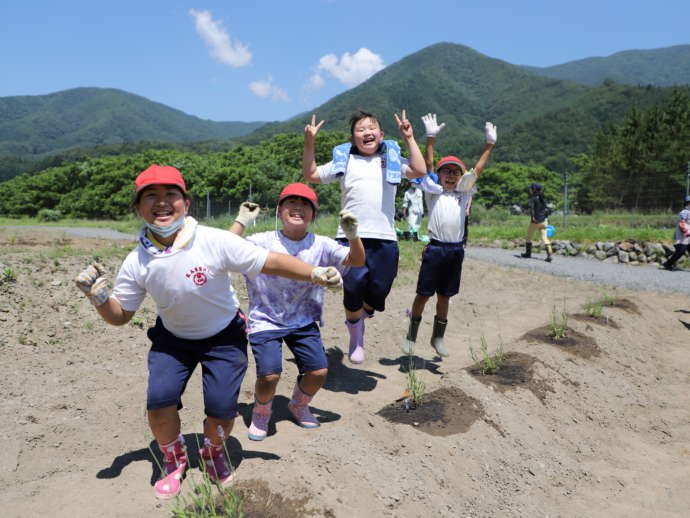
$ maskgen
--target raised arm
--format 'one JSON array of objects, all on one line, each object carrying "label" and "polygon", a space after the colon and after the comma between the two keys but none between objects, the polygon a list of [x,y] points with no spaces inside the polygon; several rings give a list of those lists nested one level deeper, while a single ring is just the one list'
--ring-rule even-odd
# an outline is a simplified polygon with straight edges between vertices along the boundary
[{"label": "raised arm", "polygon": [[497,141],[497,137],[496,126],[490,122],[486,122],[485,127],[486,144],[479,158],[474,167],[478,179],[483,171],[490,155]]},{"label": "raised arm", "polygon": [[305,181],[311,183],[321,183],[318,173],[315,158],[315,141],[317,133],[324,124],[324,120],[322,120],[316,125],[316,115],[312,113],[311,123],[306,125],[304,129],[303,174],[303,176]]},{"label": "raised arm", "polygon": [[309,282],[330,288],[337,288],[342,286],[342,278],[338,270],[334,267],[316,267],[290,255],[270,251],[265,262],[261,272],[266,274],[279,276],[295,280]]},{"label": "raised arm", "polygon": [[93,263],[74,278],[75,282],[77,286],[87,297],[94,306],[101,317],[108,323],[114,325],[123,325],[130,321],[135,312],[123,310],[118,300],[110,296],[106,274],[104,267],[98,263]]},{"label": "raised arm", "polygon": [[437,122],[436,114],[429,113],[421,118],[425,127],[426,135],[426,141],[424,157],[427,171],[434,171],[434,151],[435,139],[440,132],[445,126],[445,122],[439,125]]},{"label": "raised arm", "polygon": [[238,215],[228,230],[233,233],[239,236],[242,236],[246,228],[250,225],[255,222],[260,212],[260,208],[259,204],[247,201],[245,201],[240,206]]},{"label": "raised arm", "polygon": [[426,168],[423,156],[414,138],[412,126],[406,116],[406,111],[402,109],[402,118],[400,118],[396,112],[394,115],[395,119],[400,131],[401,136],[408,150],[409,156],[409,164],[410,170],[407,175],[408,178],[418,178],[426,174]]}]

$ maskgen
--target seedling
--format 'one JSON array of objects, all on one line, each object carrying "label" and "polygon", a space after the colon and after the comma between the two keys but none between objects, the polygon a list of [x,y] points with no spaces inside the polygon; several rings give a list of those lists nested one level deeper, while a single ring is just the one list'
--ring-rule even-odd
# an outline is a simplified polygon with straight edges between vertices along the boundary
[{"label": "seedling", "polygon": [[565,301],[564,299],[563,311],[558,312],[555,305],[553,307],[551,317],[551,321],[549,325],[550,329],[549,337],[558,340],[565,338],[568,332],[568,327],[567,322],[568,318],[565,306]]},{"label": "seedling", "polygon": [[505,357],[502,341],[499,344],[494,352],[490,354],[487,342],[484,336],[482,334],[480,341],[480,346],[479,355],[470,345],[470,355],[473,361],[479,365],[481,375],[492,374],[499,370],[504,361]]},{"label": "seedling", "polygon": [[12,268],[7,268],[3,269],[0,275],[0,279],[1,283],[8,283],[15,282],[16,280],[16,274]]},{"label": "seedling", "polygon": [[408,367],[406,391],[408,395],[405,401],[407,408],[410,404],[419,405],[422,403],[425,396],[425,390],[426,388],[424,383],[418,375],[414,365],[413,357],[410,353],[408,357]]},{"label": "seedling", "polygon": [[589,301],[583,305],[583,309],[584,309],[587,315],[593,318],[599,318],[602,316],[603,310],[604,301],[603,300],[595,300]]}]

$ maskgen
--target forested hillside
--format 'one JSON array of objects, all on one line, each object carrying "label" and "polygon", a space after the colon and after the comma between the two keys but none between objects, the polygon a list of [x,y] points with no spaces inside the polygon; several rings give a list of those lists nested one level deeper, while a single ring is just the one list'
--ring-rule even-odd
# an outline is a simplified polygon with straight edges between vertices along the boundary
[{"label": "forested hillside", "polygon": [[25,159],[32,159],[77,147],[118,144],[143,141],[184,142],[233,138],[244,135],[261,126],[263,122],[218,122],[201,119],[137,95],[115,89],[93,88],[77,88],[47,95],[0,97],[0,155],[9,155]]},{"label": "forested hillside", "polygon": [[673,86],[690,84],[690,45],[680,45],[670,47],[647,50],[629,50],[620,52],[604,57],[591,57],[548,67],[538,67],[524,66],[525,69],[536,74],[556,79],[568,80],[590,85],[599,85],[609,80],[631,85]]},{"label": "forested hillside", "polygon": [[[671,88],[637,87],[612,83],[596,87],[537,76],[521,67],[488,57],[468,47],[447,43],[441,43],[426,48],[389,66],[362,84],[313,109],[318,118],[326,120],[325,128],[347,131],[350,112],[359,107],[372,111],[381,117],[384,130],[389,134],[398,135],[392,114],[405,108],[413,123],[418,141],[423,141],[423,128],[419,116],[434,111],[447,126],[438,142],[438,148],[443,154],[454,153],[464,156],[474,156],[481,146],[484,121],[491,120],[498,126],[501,144],[496,151],[496,160],[541,163],[559,172],[568,168],[567,158],[587,151],[593,136],[604,122],[619,122],[630,106],[645,108],[670,97]],[[275,133],[302,130],[307,120],[308,113],[289,121],[267,124],[241,140],[253,144]]]}]

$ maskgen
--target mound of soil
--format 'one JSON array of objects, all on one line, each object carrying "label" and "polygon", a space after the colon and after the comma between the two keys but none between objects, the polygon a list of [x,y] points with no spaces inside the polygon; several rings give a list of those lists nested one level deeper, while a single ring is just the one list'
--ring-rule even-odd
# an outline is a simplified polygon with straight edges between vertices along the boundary
[{"label": "mound of soil", "polygon": [[522,338],[527,341],[536,341],[553,345],[571,354],[584,358],[596,357],[600,355],[601,351],[593,337],[587,336],[569,328],[565,337],[557,339],[551,336],[551,328],[548,326],[543,326],[524,333]]}]

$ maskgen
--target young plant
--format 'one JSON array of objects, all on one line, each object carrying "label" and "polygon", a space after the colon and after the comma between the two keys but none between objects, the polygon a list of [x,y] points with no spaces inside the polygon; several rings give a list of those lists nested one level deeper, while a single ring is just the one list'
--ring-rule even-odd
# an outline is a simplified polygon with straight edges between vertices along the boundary
[{"label": "young plant", "polygon": [[490,354],[487,342],[484,336],[482,334],[480,341],[480,350],[478,355],[474,349],[470,345],[470,353],[472,360],[478,364],[481,375],[491,374],[499,370],[505,358],[502,341],[499,344],[494,352]]},{"label": "young plant", "polygon": [[413,355],[412,357],[411,353],[408,357],[408,366],[406,390],[408,397],[405,399],[408,405],[411,403],[415,405],[419,405],[422,403],[425,396],[425,392],[426,388],[424,383],[418,375],[414,365]]},{"label": "young plant", "polygon": [[603,312],[603,308],[604,304],[603,300],[592,300],[584,304],[583,307],[587,315],[593,318],[601,318]]},{"label": "young plant", "polygon": [[16,274],[13,269],[8,267],[8,268],[3,269],[0,275],[0,283],[8,283],[15,282],[16,280]]},{"label": "young plant", "polygon": [[568,318],[566,310],[565,301],[564,301],[563,310],[559,313],[554,304],[552,311],[550,325],[549,323],[550,331],[549,336],[556,340],[562,339],[567,336],[568,328],[567,322]]}]

